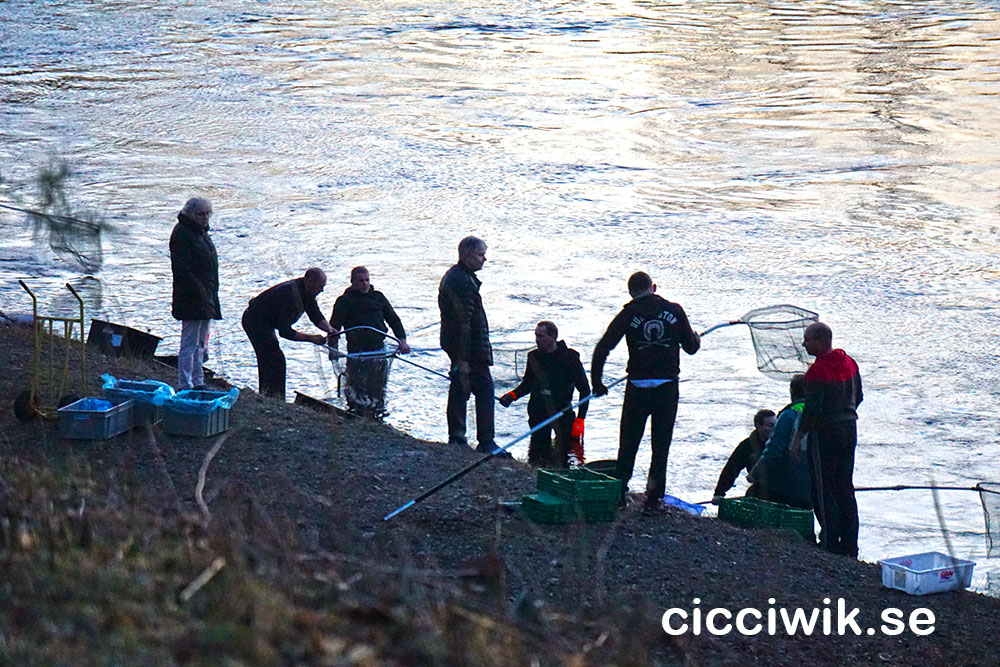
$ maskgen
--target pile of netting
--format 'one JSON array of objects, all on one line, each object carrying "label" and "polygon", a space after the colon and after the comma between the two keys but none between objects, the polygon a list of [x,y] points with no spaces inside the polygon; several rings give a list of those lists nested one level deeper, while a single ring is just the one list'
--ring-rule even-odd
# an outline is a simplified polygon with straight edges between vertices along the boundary
[{"label": "pile of netting", "polygon": [[803,373],[811,363],[811,359],[802,345],[804,330],[811,324],[819,320],[817,313],[791,305],[776,305],[757,309],[748,312],[735,323],[746,323],[750,330],[758,367],[761,372],[773,378],[786,380],[796,373]]},{"label": "pile of netting", "polygon": [[1000,483],[992,482],[981,482],[976,485],[976,489],[979,493],[983,509],[986,527],[987,549],[987,556],[991,558],[1000,556]]}]

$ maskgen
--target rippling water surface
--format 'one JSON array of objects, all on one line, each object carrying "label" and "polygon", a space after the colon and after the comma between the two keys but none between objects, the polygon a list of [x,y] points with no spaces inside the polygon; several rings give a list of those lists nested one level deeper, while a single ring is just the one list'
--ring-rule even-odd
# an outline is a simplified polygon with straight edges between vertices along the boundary
[{"label": "rippling water surface", "polygon": [[[817,311],[860,364],[865,382],[856,477],[857,485],[946,483],[966,486],[998,477],[997,403],[1000,175],[1000,11],[994,2],[490,2],[227,3],[47,2],[0,3],[0,200],[33,204],[32,179],[55,156],[76,168],[67,193],[77,209],[97,211],[120,229],[104,238],[104,265],[94,281],[32,241],[21,216],[1,212],[0,309],[17,312],[30,306],[14,280],[21,276],[53,295],[67,278],[85,287],[91,314],[152,330],[174,352],[180,329],[170,317],[168,239],[176,211],[188,196],[204,194],[214,203],[213,237],[220,252],[224,319],[216,331],[210,364],[241,384],[257,385],[252,351],[238,323],[248,297],[313,265],[325,267],[332,280],[320,303],[327,313],[354,265],[364,264],[404,318],[419,363],[444,371],[447,362],[437,347],[436,287],[461,237],[473,233],[489,241],[483,293],[508,388],[512,350],[529,345],[535,322],[550,318],[585,358],[626,297],[625,278],[638,268],[651,272],[662,295],[682,303],[699,330],[768,304],[791,303]],[[756,372],[748,331],[733,326],[707,336],[700,354],[682,360],[681,408],[667,476],[670,492],[691,500],[707,499],[730,449],[749,431],[754,410],[784,405],[787,389]],[[929,492],[861,493],[862,557],[870,559],[945,548]],[[389,422],[428,440],[445,440],[445,388],[439,378],[397,361],[392,372]],[[982,514],[975,493],[948,492],[940,500],[957,554],[979,560],[977,585],[987,586]],[[308,344],[287,344],[290,387],[320,395],[332,389],[329,364]],[[614,457],[621,392],[591,408],[586,442],[590,458]],[[526,430],[523,401],[497,416],[504,442]],[[614,351],[607,375],[621,375],[625,351]],[[400,501],[417,491],[400,487]]]}]

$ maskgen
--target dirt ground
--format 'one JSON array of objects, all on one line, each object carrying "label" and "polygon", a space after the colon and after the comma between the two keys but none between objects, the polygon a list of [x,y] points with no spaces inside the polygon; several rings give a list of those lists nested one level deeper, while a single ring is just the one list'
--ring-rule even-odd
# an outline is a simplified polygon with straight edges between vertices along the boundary
[{"label": "dirt ground", "polygon": [[[179,437],[141,428],[102,442],[60,440],[55,422],[19,423],[12,415],[13,397],[26,388],[31,336],[26,328],[0,325],[0,513],[3,517],[4,584],[0,586],[0,663],[355,664],[997,665],[996,637],[1000,636],[1000,601],[967,591],[915,597],[881,587],[880,566],[830,555],[786,533],[743,529],[678,511],[647,518],[631,506],[609,524],[536,525],[502,503],[534,491],[534,472],[522,462],[497,458],[388,522],[384,515],[478,458],[473,451],[415,439],[380,424],[350,420],[242,392],[223,440]],[[764,615],[765,629],[755,636],[694,634],[669,637],[660,626],[665,609],[758,608]],[[833,633],[789,636],[780,625],[773,636],[765,628],[769,608],[833,609]],[[172,371],[154,364],[90,354],[91,387],[103,371],[125,379],[154,378],[173,383]],[[927,635],[881,633],[882,610],[901,609],[904,622],[915,608],[932,610],[935,630]],[[857,614],[862,634],[837,635],[835,606],[841,597]]]}]

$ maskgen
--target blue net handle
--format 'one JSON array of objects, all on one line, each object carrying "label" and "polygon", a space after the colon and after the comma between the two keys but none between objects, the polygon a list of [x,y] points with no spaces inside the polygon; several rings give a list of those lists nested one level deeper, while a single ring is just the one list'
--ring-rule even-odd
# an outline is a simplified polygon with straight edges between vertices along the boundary
[{"label": "blue net handle", "polygon": [[233,387],[229,392],[218,392],[191,390],[182,391],[171,397],[167,402],[168,407],[175,411],[188,414],[207,414],[219,408],[228,409],[234,405],[239,395],[239,388]]},{"label": "blue net handle", "polygon": [[[158,406],[163,405],[176,393],[173,387],[165,383],[150,379],[138,381],[128,381],[117,379],[109,374],[104,374],[100,377],[104,383],[102,388],[106,391],[112,391],[144,403],[151,403]],[[128,388],[121,386],[124,382],[145,385],[142,389]]]}]

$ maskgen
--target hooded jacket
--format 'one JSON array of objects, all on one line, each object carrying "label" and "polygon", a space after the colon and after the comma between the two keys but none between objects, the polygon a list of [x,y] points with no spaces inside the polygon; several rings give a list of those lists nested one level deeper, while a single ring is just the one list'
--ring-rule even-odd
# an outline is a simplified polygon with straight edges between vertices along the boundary
[{"label": "hooded jacket", "polygon": [[608,354],[625,335],[629,353],[627,372],[629,380],[653,379],[676,380],[679,375],[679,351],[681,347],[689,354],[694,354],[700,348],[700,341],[693,331],[682,307],[655,294],[649,294],[634,299],[625,305],[620,313],[616,316],[595,348],[591,366],[595,384],[602,379],[604,365]]},{"label": "hooded jacket", "polygon": [[217,252],[208,232],[208,227],[203,228],[195,221],[184,214],[180,213],[169,242],[173,281],[172,298],[172,316],[178,320],[205,320],[222,318],[218,294],[219,285]]},{"label": "hooded jacket", "polygon": [[[528,353],[525,373],[522,381],[512,392],[516,399],[529,394],[528,413],[548,417],[572,404],[574,386],[582,398],[590,394],[590,386],[578,352],[567,347],[564,341],[558,341],[554,351],[546,353],[536,349]],[[585,403],[580,406],[577,416],[581,419],[585,418],[589,403]]]},{"label": "hooded jacket", "polygon": [[[329,322],[331,326],[336,329],[366,326],[385,331],[387,322],[397,339],[405,339],[406,333],[398,316],[385,296],[371,286],[364,294],[349,286],[335,302]],[[348,353],[374,351],[383,349],[384,336],[370,329],[361,329],[346,332]]]}]

